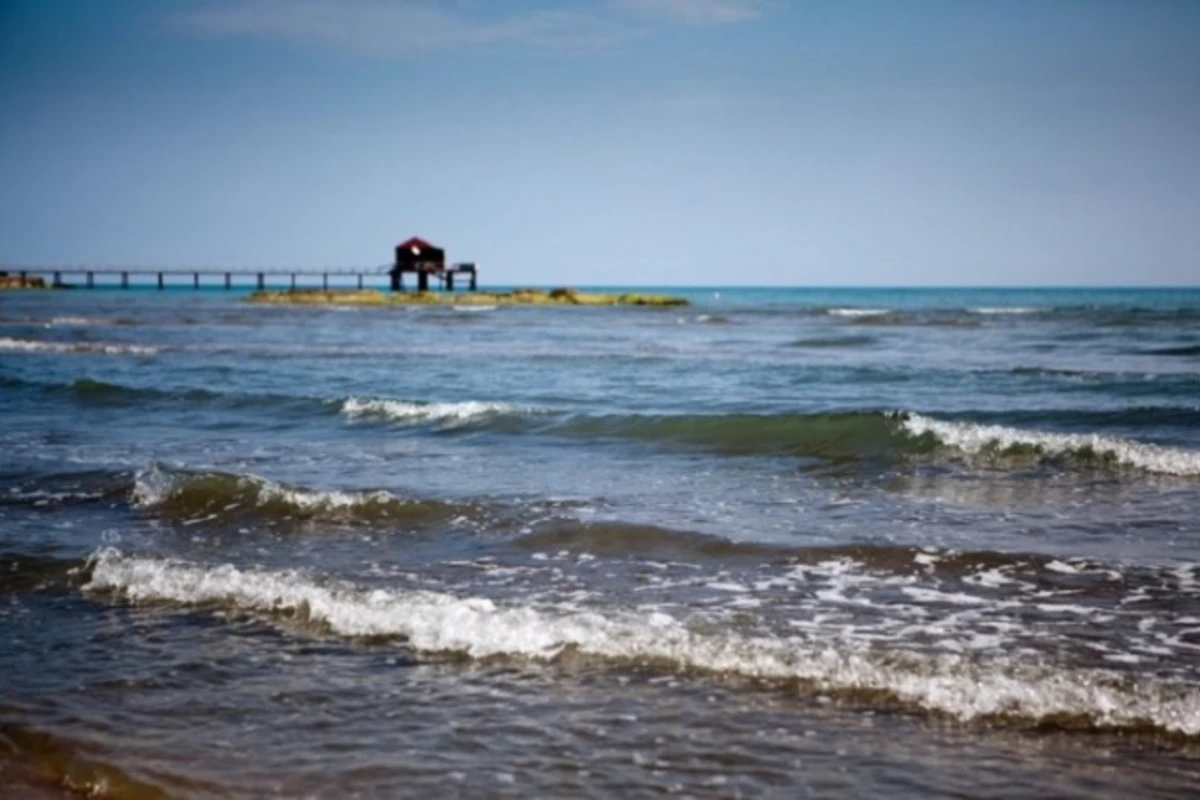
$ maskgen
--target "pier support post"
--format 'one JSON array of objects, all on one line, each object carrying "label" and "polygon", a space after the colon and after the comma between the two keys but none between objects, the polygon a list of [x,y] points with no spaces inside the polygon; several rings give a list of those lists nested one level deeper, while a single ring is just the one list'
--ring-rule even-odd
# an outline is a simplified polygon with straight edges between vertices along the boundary
[{"label": "pier support post", "polygon": [[477,272],[473,269],[470,273],[469,291],[473,292],[477,291]]},{"label": "pier support post", "polygon": [[227,272],[225,274],[225,281],[224,285],[226,290],[231,289],[231,273]]},{"label": "pier support post", "polygon": [[164,280],[164,274],[161,270],[157,274],[157,288],[162,291],[165,287]]},{"label": "pier support post", "polygon": [[61,273],[60,271],[55,271],[53,274],[53,287],[62,287]]},{"label": "pier support post", "polygon": [[257,275],[257,289],[262,292],[265,288],[264,273],[260,272]]},{"label": "pier support post", "polygon": [[291,290],[294,291],[296,290],[296,274],[292,272],[291,277]]},{"label": "pier support post", "polygon": [[357,287],[360,292],[363,288],[363,276],[360,272],[357,277]]},{"label": "pier support post", "polygon": [[86,286],[90,289],[94,288],[94,273],[91,271],[86,271]]},{"label": "pier support post", "polygon": [[454,292],[454,272],[449,270],[446,274],[445,291],[450,292]]},{"label": "pier support post", "polygon": [[422,270],[418,272],[418,292],[427,292],[429,283],[428,278],[428,272]]},{"label": "pier support post", "polygon": [[121,289],[128,289],[129,285],[128,272],[126,271],[121,271]]},{"label": "pier support post", "polygon": [[194,274],[194,289],[199,290],[199,271]]},{"label": "pier support post", "polygon": [[322,273],[322,285],[323,291],[328,291],[328,273]]},{"label": "pier support post", "polygon": [[27,284],[27,271],[21,270],[19,274],[20,287],[25,287]]}]

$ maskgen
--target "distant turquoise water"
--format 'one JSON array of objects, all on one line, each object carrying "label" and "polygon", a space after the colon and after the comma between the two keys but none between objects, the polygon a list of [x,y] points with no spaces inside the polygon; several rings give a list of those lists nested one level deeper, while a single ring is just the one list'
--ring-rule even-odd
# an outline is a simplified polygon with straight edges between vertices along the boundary
[{"label": "distant turquoise water", "polygon": [[216,287],[3,293],[0,311],[0,785],[30,793],[51,784],[187,796],[464,794],[774,796],[1184,796],[1200,782],[1200,289],[659,288],[691,299],[689,308],[261,307]]}]

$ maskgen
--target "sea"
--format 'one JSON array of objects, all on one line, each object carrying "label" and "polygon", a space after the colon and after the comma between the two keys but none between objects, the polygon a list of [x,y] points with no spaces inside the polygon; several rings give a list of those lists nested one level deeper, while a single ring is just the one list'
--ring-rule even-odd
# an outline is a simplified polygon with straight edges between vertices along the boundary
[{"label": "sea", "polygon": [[170,288],[6,292],[0,295],[0,795],[7,797],[567,797],[1178,798],[1200,796],[1200,289],[684,288],[689,307],[285,306],[248,304],[245,290]]}]

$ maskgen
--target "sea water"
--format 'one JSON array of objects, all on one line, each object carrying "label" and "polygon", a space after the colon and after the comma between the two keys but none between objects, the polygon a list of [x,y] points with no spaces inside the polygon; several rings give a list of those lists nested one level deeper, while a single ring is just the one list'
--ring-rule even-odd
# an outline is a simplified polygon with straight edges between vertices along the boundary
[{"label": "sea water", "polygon": [[1200,790],[1200,290],[757,289],[683,289],[688,308],[254,306],[239,292],[76,290],[0,294],[0,784],[7,796],[220,797],[305,796],[565,796],[1180,797]]}]

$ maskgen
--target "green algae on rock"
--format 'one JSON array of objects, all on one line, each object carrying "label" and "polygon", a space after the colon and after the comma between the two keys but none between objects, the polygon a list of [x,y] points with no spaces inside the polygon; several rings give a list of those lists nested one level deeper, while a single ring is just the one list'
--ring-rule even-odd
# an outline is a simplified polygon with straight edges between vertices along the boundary
[{"label": "green algae on rock", "polygon": [[518,289],[506,292],[473,292],[465,293],[437,292],[402,292],[390,293],[377,290],[329,290],[311,289],[256,291],[247,298],[248,302],[263,303],[309,305],[465,305],[571,305],[604,306],[627,305],[661,307],[684,306],[690,304],[686,298],[654,294],[581,292],[573,289],[557,288],[552,290],[536,289]]}]

